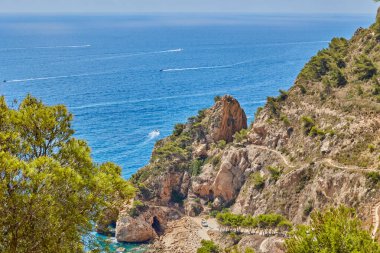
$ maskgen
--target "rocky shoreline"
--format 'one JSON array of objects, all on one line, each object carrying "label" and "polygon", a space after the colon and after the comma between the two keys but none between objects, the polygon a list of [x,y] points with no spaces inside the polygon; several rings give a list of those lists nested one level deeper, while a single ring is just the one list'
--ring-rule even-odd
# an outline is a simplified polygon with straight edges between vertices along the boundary
[{"label": "rocky shoreline", "polygon": [[[241,251],[251,246],[257,252],[284,252],[283,237],[275,235],[271,236],[225,233],[214,227],[204,228],[199,222],[200,217],[213,223],[212,214],[227,209],[233,213],[254,215],[269,214],[283,215],[295,225],[309,223],[311,211],[342,204],[356,209],[367,230],[376,225],[371,214],[380,200],[376,176],[380,167],[380,100],[379,96],[380,82],[376,67],[379,61],[380,47],[375,28],[380,25],[380,16],[376,24],[368,29],[359,28],[351,40],[340,38],[333,39],[329,48],[321,51],[306,65],[289,91],[280,91],[279,97],[269,97],[265,106],[256,112],[254,122],[248,127],[246,114],[236,99],[230,96],[216,97],[214,107],[199,111],[197,116],[189,118],[188,122],[176,125],[171,136],[157,142],[152,153],[150,163],[135,174],[130,181],[140,190],[135,201],[107,220],[116,223],[116,237],[119,241],[132,242],[152,241],[150,252],[196,252],[201,240],[211,240],[224,248],[238,247]],[[373,68],[366,76],[361,73],[367,69],[359,70],[362,61]],[[374,228],[373,237],[379,232]]]}]

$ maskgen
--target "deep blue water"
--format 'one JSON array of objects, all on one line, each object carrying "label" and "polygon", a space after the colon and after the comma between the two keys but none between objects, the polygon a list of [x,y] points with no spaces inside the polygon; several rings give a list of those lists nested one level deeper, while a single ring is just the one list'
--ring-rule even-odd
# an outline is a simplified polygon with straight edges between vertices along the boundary
[{"label": "deep blue water", "polygon": [[[215,95],[231,94],[239,100],[251,121],[257,107],[263,105],[267,96],[277,95],[279,89],[286,89],[291,86],[297,74],[312,55],[328,45],[328,41],[335,36],[350,37],[359,26],[367,27],[375,18],[371,16],[314,15],[310,16],[282,15],[185,15],[82,16],[0,16],[0,80],[8,80],[0,85],[0,94],[4,94],[10,105],[13,99],[21,100],[28,92],[49,104],[64,103],[75,114],[74,125],[76,136],[87,140],[93,151],[93,157],[97,162],[112,161],[123,166],[123,175],[126,179],[139,168],[147,163],[155,141],[170,134],[175,123],[183,122],[200,109],[211,106]],[[160,136],[154,136],[154,130],[160,130]]]}]

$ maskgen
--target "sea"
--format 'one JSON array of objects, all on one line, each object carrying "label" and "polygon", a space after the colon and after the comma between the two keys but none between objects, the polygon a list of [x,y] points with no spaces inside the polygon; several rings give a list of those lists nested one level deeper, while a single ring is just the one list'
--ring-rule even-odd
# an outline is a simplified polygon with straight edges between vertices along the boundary
[{"label": "sea", "polygon": [[[375,20],[375,15],[290,14],[148,14],[102,15],[0,15],[0,95],[4,95],[9,105],[15,107],[29,93],[49,104],[65,104],[74,115],[73,126],[76,138],[86,139],[92,149],[93,159],[97,162],[113,161],[123,167],[122,176],[127,179],[140,168],[148,163],[154,143],[172,133],[173,126],[196,114],[201,109],[212,106],[216,95],[230,94],[236,98],[244,109],[249,121],[253,121],[256,108],[264,105],[267,97],[279,95],[279,89],[286,90],[291,87],[299,72],[311,57],[327,46],[333,37],[350,38],[358,27],[367,27]],[[117,244],[113,238],[104,238],[97,234],[97,238],[109,240],[113,248],[124,247],[130,252],[141,252],[141,245]]]}]

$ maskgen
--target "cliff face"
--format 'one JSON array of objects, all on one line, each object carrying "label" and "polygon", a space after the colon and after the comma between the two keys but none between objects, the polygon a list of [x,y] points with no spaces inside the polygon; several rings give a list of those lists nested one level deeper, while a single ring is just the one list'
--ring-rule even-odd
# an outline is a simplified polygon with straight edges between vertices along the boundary
[{"label": "cliff face", "polygon": [[378,66],[380,62],[380,21],[367,29],[359,28],[351,40],[337,38],[332,40],[328,49],[322,50],[306,64],[290,91],[280,91],[279,97],[270,97],[265,106],[257,111],[255,120],[248,130],[246,117],[238,102],[230,96],[225,96],[211,108],[200,112],[197,117],[190,118],[187,124],[176,126],[173,135],[157,143],[154,149],[150,164],[141,170],[133,177],[133,181],[140,189],[139,199],[151,205],[161,205],[170,206],[188,215],[192,216],[229,206],[233,212],[240,213],[260,214],[273,212],[282,214],[297,224],[307,222],[310,212],[315,209],[333,205],[344,204],[356,208],[368,227],[374,225],[371,215],[371,209],[379,203],[380,169],[380,80],[378,72]]}]

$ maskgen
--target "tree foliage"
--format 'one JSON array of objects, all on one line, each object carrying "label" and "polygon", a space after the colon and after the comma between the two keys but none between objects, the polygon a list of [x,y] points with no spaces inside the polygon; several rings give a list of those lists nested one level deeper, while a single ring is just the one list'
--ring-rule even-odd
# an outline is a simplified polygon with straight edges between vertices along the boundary
[{"label": "tree foliage", "polygon": [[202,240],[201,243],[201,247],[197,249],[197,253],[218,253],[222,252],[220,248],[212,241],[206,240]]},{"label": "tree foliage", "polygon": [[255,231],[262,230],[266,233],[273,233],[276,229],[276,231],[281,232],[289,231],[292,227],[291,222],[281,215],[277,214],[263,214],[256,216],[247,215],[235,214],[228,212],[221,212],[216,215],[216,218],[219,224],[224,230],[229,231],[241,232],[242,229],[247,229],[251,233]]},{"label": "tree foliage", "polygon": [[354,210],[343,206],[336,208],[329,208],[324,211],[312,213],[310,226],[304,225],[298,226],[296,230],[290,233],[290,238],[286,240],[286,253],[312,253],[316,252],[343,253],[350,253],[354,252],[359,253],[373,252],[372,253],[380,252],[380,248],[379,244],[372,240],[368,232],[362,229],[362,223],[358,218]]},{"label": "tree foliage", "polygon": [[84,252],[83,235],[92,230],[95,223],[106,208],[114,207],[133,196],[134,190],[130,183],[121,178],[121,168],[112,163],[96,164],[92,161],[90,149],[85,141],[73,138],[74,131],[71,127],[72,116],[63,105],[49,106],[43,104],[40,100],[28,95],[16,110],[8,108],[4,98],[0,97],[0,227],[2,234],[0,238],[0,252],[31,252],[35,253],[44,252]]}]

